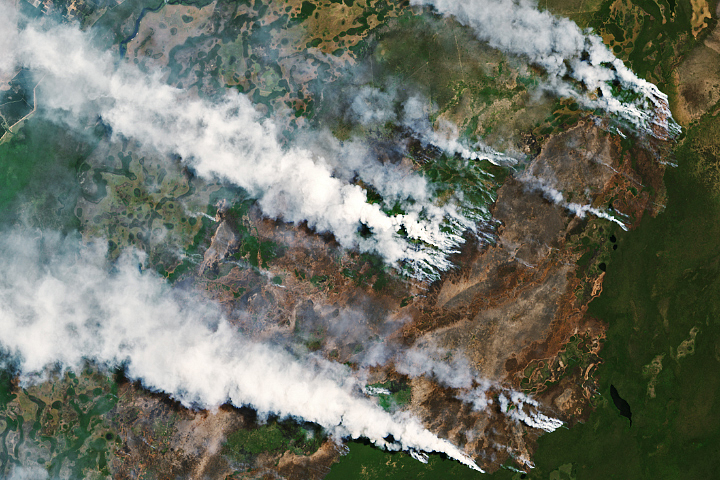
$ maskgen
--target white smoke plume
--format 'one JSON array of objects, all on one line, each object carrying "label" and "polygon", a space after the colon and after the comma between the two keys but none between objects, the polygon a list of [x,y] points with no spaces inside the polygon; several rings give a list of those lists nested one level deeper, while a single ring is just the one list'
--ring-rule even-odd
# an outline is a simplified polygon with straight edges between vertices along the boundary
[{"label": "white smoke plume", "polygon": [[383,394],[384,395],[390,395],[392,392],[386,388],[369,385],[367,385],[363,387],[363,393],[370,396],[375,396]]},{"label": "white smoke plume", "polygon": [[[554,16],[550,12],[538,10],[536,2],[529,0],[411,0],[411,5],[432,5],[439,13],[452,16],[462,24],[473,29],[477,38],[506,53],[525,57],[545,70],[552,89],[562,96],[573,97],[588,108],[600,108],[629,122],[642,131],[664,139],[679,134],[679,127],[672,119],[667,96],[654,85],[638,77],[610,52],[600,37],[589,32],[584,32],[571,20]],[[628,99],[624,101],[617,98],[612,91],[613,84],[622,88]],[[582,84],[589,93],[581,92],[563,77],[568,77]]]},{"label": "white smoke plume", "polygon": [[546,415],[540,411],[540,405],[538,401],[525,394],[502,386],[487,380],[482,380],[476,388],[462,392],[456,397],[465,402],[471,403],[474,411],[484,411],[494,403],[490,393],[500,391],[496,398],[501,412],[513,420],[524,424],[532,428],[541,429],[547,432],[552,432],[565,424],[559,419]]},{"label": "white smoke plume", "polygon": [[0,6],[0,52],[4,52],[0,56],[0,81],[7,81],[14,75],[17,61],[15,54],[16,47],[13,35],[16,31],[17,19],[17,15],[14,10]]},{"label": "white smoke plume", "polygon": [[514,419],[531,427],[541,429],[547,432],[551,432],[562,426],[563,422],[558,419],[550,417],[538,411],[537,408],[539,405],[537,401],[520,392],[511,391],[507,397],[504,393],[499,395],[498,400],[502,412]]},{"label": "white smoke plume", "polygon": [[[86,360],[111,368],[123,365],[128,377],[141,380],[146,388],[165,392],[188,407],[216,408],[228,402],[236,406],[250,405],[263,414],[298,417],[319,424],[336,436],[356,438],[362,436],[385,448],[444,453],[472,468],[478,469],[474,462],[456,447],[428,431],[413,417],[392,416],[359,393],[361,387],[345,366],[319,358],[300,361],[283,350],[246,339],[225,319],[217,306],[194,295],[173,290],[153,271],[142,271],[143,253],[126,251],[107,273],[105,245],[96,242],[81,247],[76,240],[49,233],[30,239],[25,231],[0,234],[0,346],[16,363],[25,382],[41,377],[47,366],[56,365],[78,371]],[[385,440],[390,434],[396,440],[393,444]]]},{"label": "white smoke plume", "polygon": [[448,358],[449,351],[438,348],[432,343],[416,345],[405,351],[400,352],[396,357],[394,364],[397,372],[412,377],[424,376],[432,377],[442,385],[452,388],[470,388],[476,375],[465,356],[457,352]]},{"label": "white smoke plume", "polygon": [[[383,125],[387,122],[393,122],[409,130],[426,146],[431,145],[439,149],[449,156],[459,155],[468,160],[486,160],[496,165],[516,164],[517,159],[499,152],[480,142],[473,145],[468,145],[460,139],[457,125],[445,119],[438,119],[436,127],[430,120],[430,116],[437,112],[437,107],[421,95],[415,94],[403,100],[394,87],[382,89],[367,86],[363,86],[351,100],[346,116],[348,120],[367,126]],[[396,107],[401,111],[401,115],[396,115]]]},{"label": "white smoke plume", "polygon": [[334,177],[342,181],[349,182],[354,178],[358,178],[375,189],[383,198],[385,207],[391,208],[397,203],[401,203],[407,214],[430,219],[436,223],[448,222],[458,232],[474,228],[474,224],[460,212],[456,205],[452,203],[439,207],[433,204],[433,191],[427,180],[406,165],[380,164],[371,152],[368,145],[360,139],[353,139],[341,142],[328,132],[306,132],[301,138],[303,143],[326,162]]},{"label": "white smoke plume", "polygon": [[471,403],[474,411],[483,411],[494,403],[490,393],[500,391],[497,397],[500,411],[514,420],[525,424],[530,427],[552,432],[563,425],[562,421],[539,412],[540,405],[538,401],[520,392],[502,386],[488,380],[482,380],[475,388],[463,391],[456,397],[465,402]]},{"label": "white smoke plume", "polygon": [[383,91],[377,88],[363,85],[355,95],[346,114],[346,118],[351,121],[364,125],[368,125],[383,124],[389,121],[395,121],[396,117],[394,107],[396,100],[396,93],[394,89],[387,91]]},{"label": "white smoke plume", "polygon": [[489,405],[493,404],[493,400],[490,395],[489,391],[495,385],[488,380],[485,379],[480,381],[478,386],[470,390],[466,390],[457,397],[464,402],[471,403],[475,411],[484,411]]},{"label": "white smoke plume", "polygon": [[518,161],[512,157],[503,154],[480,142],[476,145],[468,146],[460,141],[457,125],[442,118],[439,122],[436,130],[429,120],[429,115],[432,111],[432,107],[428,101],[419,96],[412,96],[403,105],[403,111],[402,124],[417,134],[423,143],[435,146],[449,155],[459,154],[464,158],[470,160],[486,160],[496,165],[504,165],[513,164]]},{"label": "white smoke plume", "polygon": [[580,218],[584,218],[588,214],[613,222],[620,226],[623,230],[627,231],[628,227],[624,222],[613,216],[589,204],[583,204],[566,201],[561,191],[555,188],[547,179],[535,177],[526,174],[517,178],[521,181],[530,189],[538,192],[549,201],[563,207],[573,214]]},{"label": "white smoke plume", "polygon": [[[343,247],[378,252],[391,265],[405,263],[410,274],[422,279],[434,280],[440,272],[452,267],[446,255],[456,252],[465,230],[474,228],[474,221],[466,218],[451,201],[439,206],[433,203],[425,181],[416,174],[406,172],[401,176],[379,162],[364,163],[361,170],[382,192],[391,184],[402,196],[404,214],[385,214],[380,205],[369,203],[364,189],[335,174],[338,159],[324,159],[300,144],[284,146],[278,141],[279,131],[271,119],[263,119],[247,97],[234,91],[228,91],[217,101],[194,98],[187,92],[165,84],[158,75],[147,75],[131,64],[116,61],[110,53],[97,50],[90,42],[89,35],[69,26],[38,26],[30,22],[24,29],[9,27],[0,32],[0,45],[8,46],[0,54],[0,66],[14,62],[44,76],[38,96],[40,106],[65,122],[100,116],[116,135],[133,138],[162,154],[178,154],[201,176],[229,181],[243,188],[256,198],[265,215],[295,223],[305,222],[319,232],[331,232]],[[364,238],[358,232],[363,224],[373,234]]]}]

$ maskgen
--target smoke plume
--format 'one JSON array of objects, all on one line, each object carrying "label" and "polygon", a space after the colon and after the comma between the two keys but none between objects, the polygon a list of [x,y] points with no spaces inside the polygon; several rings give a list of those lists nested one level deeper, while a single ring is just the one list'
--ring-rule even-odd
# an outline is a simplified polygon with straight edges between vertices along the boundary
[{"label": "smoke plume", "polygon": [[508,395],[500,394],[498,398],[500,405],[501,411],[517,421],[524,423],[529,426],[551,432],[562,426],[563,422],[558,419],[550,417],[536,410],[539,405],[537,401],[517,391],[510,391]]},{"label": "smoke plume", "polygon": [[457,125],[443,119],[439,120],[437,129],[433,128],[428,118],[429,113],[431,113],[431,107],[428,101],[419,96],[411,96],[403,105],[403,111],[402,124],[414,132],[424,144],[436,146],[450,156],[458,154],[467,160],[486,160],[496,165],[506,164],[514,164],[517,160],[494,150],[490,147],[481,143],[475,144],[471,148],[460,141]]},{"label": "smoke plume", "polygon": [[473,145],[468,145],[460,139],[458,126],[442,117],[433,126],[429,117],[437,112],[437,106],[419,94],[412,94],[408,96],[406,92],[399,92],[396,87],[390,86],[383,89],[363,85],[351,99],[346,100],[349,104],[344,118],[348,121],[366,126],[381,126],[388,122],[392,122],[408,130],[426,146],[430,145],[439,149],[449,156],[459,155],[467,160],[486,160],[494,164],[515,164],[517,159],[499,152],[480,142]]},{"label": "smoke plume", "polygon": [[[359,393],[361,387],[345,366],[316,357],[300,361],[283,350],[246,339],[225,319],[217,306],[193,294],[172,289],[153,271],[143,270],[144,255],[138,251],[125,252],[114,265],[107,265],[104,242],[80,246],[77,240],[50,233],[29,239],[27,233],[16,231],[0,235],[0,345],[21,373],[22,381],[42,379],[46,367],[56,365],[78,371],[87,360],[109,368],[124,367],[128,378],[141,380],[146,388],[166,392],[187,407],[215,408],[227,402],[237,406],[251,405],[262,414],[273,413],[301,418],[317,423],[338,437],[366,437],[377,445],[390,449],[442,452],[473,468],[478,468],[471,459],[450,443],[437,437],[411,417],[392,416]],[[385,439],[390,435],[396,440],[392,444]]]},{"label": "smoke plume", "polygon": [[[352,152],[350,148],[333,148],[344,157],[325,159],[300,144],[283,145],[279,140],[279,129],[271,119],[263,118],[245,95],[229,90],[215,100],[197,99],[188,92],[165,84],[159,75],[145,74],[133,65],[118,61],[108,52],[99,51],[91,43],[88,35],[71,26],[54,25],[41,27],[30,22],[22,30],[10,25],[0,33],[0,45],[8,46],[0,52],[0,68],[12,64],[28,67],[43,79],[37,101],[47,115],[76,127],[78,119],[99,117],[112,129],[113,135],[136,139],[146,148],[162,155],[177,154],[201,176],[229,181],[243,188],[256,198],[265,215],[294,223],[304,222],[319,232],[331,232],[343,247],[378,252],[391,265],[404,264],[410,274],[422,279],[436,279],[438,272],[452,267],[446,255],[456,252],[465,230],[474,228],[474,221],[466,218],[452,201],[437,206],[432,200],[432,192],[424,178],[412,172],[400,172],[397,166],[385,165],[365,154]],[[360,171],[363,180],[385,193],[394,193],[404,213],[389,214],[378,204],[369,203],[366,190],[349,180],[348,171]],[[372,235],[360,235],[361,227],[367,227]],[[344,165],[345,175],[337,175],[338,165]]]},{"label": "smoke plume", "polygon": [[[557,17],[546,11],[539,11],[535,2],[528,0],[411,0],[412,5],[432,5],[438,13],[452,16],[462,24],[473,29],[478,39],[485,41],[491,46],[509,54],[523,56],[546,71],[551,88],[560,95],[574,98],[588,108],[600,108],[632,124],[641,131],[663,138],[679,133],[679,128],[672,118],[667,96],[654,85],[638,77],[610,52],[599,36],[583,31],[569,19]],[[627,101],[620,101],[613,89],[621,88]],[[581,88],[566,79],[579,83]]]},{"label": "smoke plume", "polygon": [[547,179],[536,177],[526,172],[517,178],[524,183],[529,190],[536,191],[540,193],[545,199],[562,207],[578,217],[582,219],[588,214],[610,221],[620,226],[623,230],[627,231],[627,225],[616,217],[589,204],[582,204],[575,202],[570,202],[566,201],[561,191],[554,187],[552,182]]},{"label": "smoke plume", "polygon": [[451,355],[447,350],[443,350],[431,342],[422,342],[409,349],[398,354],[395,359],[395,370],[411,377],[425,376],[432,377],[439,383],[450,388],[468,388],[472,386],[477,374],[471,367],[466,357],[460,352],[452,352],[456,355]]}]

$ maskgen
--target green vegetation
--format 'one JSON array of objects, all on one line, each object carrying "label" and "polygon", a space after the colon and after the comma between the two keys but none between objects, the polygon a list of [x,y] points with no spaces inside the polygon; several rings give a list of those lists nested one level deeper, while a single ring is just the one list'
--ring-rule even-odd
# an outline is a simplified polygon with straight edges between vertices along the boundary
[{"label": "green vegetation", "polygon": [[34,117],[27,121],[22,131],[0,146],[0,177],[2,184],[0,191],[0,221],[7,222],[17,221],[21,211],[25,221],[48,228],[54,228],[67,231],[79,228],[79,224],[75,215],[75,207],[78,200],[83,193],[77,179],[81,166],[95,146],[86,139],[76,136],[60,125]]},{"label": "green vegetation", "polygon": [[[436,189],[436,194],[441,200],[448,199],[454,194],[462,194],[461,210],[468,218],[488,220],[489,216],[488,209],[495,199],[495,191],[504,179],[508,173],[507,169],[497,167],[487,161],[477,161],[467,160],[457,156],[452,157],[442,154],[433,161],[422,166],[422,171]],[[491,172],[497,173],[499,177],[495,178]]]},{"label": "green vegetation", "polygon": [[[349,444],[350,449],[348,454],[332,467],[325,480],[379,480],[383,479],[402,480],[413,480],[417,479],[430,480],[465,479],[486,479],[487,475],[476,472],[457,462],[436,454],[430,456],[428,464],[424,464],[410,457],[407,453],[401,452],[390,453],[379,449],[366,442],[352,440]],[[511,478],[507,474],[505,478]]]},{"label": "green vegetation", "polygon": [[[593,15],[590,24],[600,35],[611,36],[612,40],[609,46],[617,56],[627,62],[628,66],[640,77],[654,82],[663,90],[667,90],[671,83],[672,73],[677,65],[677,59],[684,55],[702,39],[702,33],[697,39],[690,33],[693,29],[693,7],[690,1],[677,2],[673,0],[632,0],[618,7],[616,0],[604,0]],[[705,29],[705,34],[711,30],[716,21],[707,19],[706,23],[711,27]],[[710,7],[714,11],[713,1]]]},{"label": "green vegetation", "polygon": [[588,370],[591,365],[596,365],[600,362],[600,358],[593,351],[597,345],[597,340],[587,335],[573,335],[562,351],[550,363],[546,360],[534,360],[528,364],[523,373],[523,377],[520,384],[524,392],[530,394],[540,393],[552,385],[556,384],[566,376],[575,374],[575,378],[581,379],[587,375],[589,385],[582,386],[592,388],[593,377],[594,373],[593,369]]},{"label": "green vegetation", "polygon": [[[668,478],[713,478],[720,439],[720,316],[720,121],[709,116],[691,130],[677,154],[680,168],[667,173],[669,200],[667,210],[656,219],[646,218],[638,230],[629,234],[606,230],[573,239],[581,252],[579,275],[589,277],[608,270],[604,294],[591,304],[590,314],[609,323],[595,411],[586,423],[542,437],[536,463],[528,478]],[[155,230],[178,235],[189,257],[178,265],[160,255],[151,257],[160,272],[174,282],[197,263],[194,257],[208,241],[213,223],[208,218],[187,218],[178,205],[196,190],[191,180],[171,185],[168,179],[181,177],[127,151],[88,160],[103,135],[79,139],[56,125],[32,117],[20,133],[0,147],[0,211],[6,224],[19,219],[20,206],[29,223],[68,231],[84,228],[108,237],[113,252],[129,244],[144,246]],[[399,77],[399,84],[417,86],[445,112],[467,119],[460,127],[465,139],[502,138],[528,124],[538,142],[570,127],[586,115],[575,102],[560,101],[529,111],[522,106],[528,90],[539,83],[535,75],[514,77],[509,63],[471,39],[467,31],[425,15],[406,14],[373,41],[366,40],[374,17],[380,22],[406,5],[380,1],[366,6],[337,36],[310,39],[305,46],[319,48],[338,57],[348,52],[369,61],[375,85]],[[0,371],[0,475],[7,474],[11,466],[29,460],[20,456],[30,450],[53,477],[110,475],[108,459],[120,441],[107,420],[117,402],[117,384],[93,371],[59,377],[57,381],[23,389],[14,385],[10,373]],[[232,19],[218,35],[223,43],[196,54],[212,38],[200,34],[169,52],[171,80],[197,87],[201,97],[229,82],[272,113],[279,105],[293,108],[296,117],[311,118],[317,110],[307,92],[319,93],[338,74],[327,60],[309,60],[318,76],[301,86],[278,65],[284,33],[316,18],[322,5],[304,1],[298,12],[281,15],[269,25],[260,21],[270,4],[246,1],[229,4]],[[616,0],[590,1],[578,17],[612,40],[612,49],[643,77],[667,86],[678,59],[703,37],[690,37],[692,12],[688,2],[633,0],[617,8]],[[388,454],[361,442],[352,442],[350,454],[334,467],[328,478],[488,478],[435,454],[426,467],[403,453]],[[508,171],[493,166],[442,155],[428,161],[417,152],[416,162],[436,188],[441,201],[462,191],[468,207],[482,216]],[[266,424],[230,434],[223,452],[236,462],[247,462],[263,452],[308,455],[318,449],[325,435],[316,425],[273,419]],[[107,10],[94,29],[106,47],[128,42],[142,15],[165,5],[157,0],[127,0]],[[527,391],[535,392],[596,360],[591,354],[588,337],[573,336],[557,364],[533,364],[525,371]],[[255,269],[264,268],[283,251],[278,245],[261,238],[247,215],[252,201],[242,199],[228,213],[241,240],[234,258],[246,260]],[[386,292],[393,276],[380,257],[364,254],[341,272],[360,286]],[[380,406],[390,411],[411,401],[408,384],[389,382],[376,385],[392,392],[378,395]],[[633,427],[618,412],[609,396],[611,383],[633,407]],[[329,276],[295,271],[295,276],[321,289],[333,289]],[[80,20],[87,24],[99,10],[94,2],[78,1]],[[28,110],[21,103],[6,106],[2,115],[16,119]],[[320,349],[323,341],[315,335],[306,342],[310,350]],[[502,469],[493,478],[519,478],[519,474]],[[402,214],[401,205],[383,206],[387,214]],[[350,127],[340,123],[338,137],[350,138]],[[156,435],[167,436],[168,425],[157,424]],[[632,101],[628,94],[613,86],[616,96]],[[354,0],[330,1],[351,8]],[[184,3],[205,6],[211,0],[198,0]],[[413,299],[405,296],[399,304],[406,307]],[[284,278],[275,275],[271,282],[281,285]],[[61,12],[68,1],[54,2]],[[235,298],[247,291],[238,287]]]},{"label": "green vegetation", "polygon": [[[639,478],[665,479],[684,478],[711,478],[715,475],[720,435],[720,396],[720,323],[717,318],[720,307],[720,246],[716,240],[720,234],[720,201],[693,173],[701,160],[689,141],[677,151],[679,168],[667,171],[668,208],[655,219],[646,218],[637,230],[619,237],[619,247],[605,281],[603,294],[591,304],[589,313],[607,321],[610,326],[602,356],[607,361],[599,368],[600,387],[598,407],[586,423],[542,437],[536,458],[538,467],[529,478],[541,478],[559,465],[572,462],[578,479]],[[633,410],[633,425],[621,417],[610,399],[609,388],[612,383]],[[703,129],[717,125],[717,119],[711,117],[704,120]]]},{"label": "green vegetation", "polygon": [[394,411],[398,408],[408,404],[411,400],[412,393],[410,385],[405,382],[387,381],[387,382],[370,385],[370,387],[386,389],[390,392],[390,394],[382,393],[377,394],[379,404],[385,411]]},{"label": "green vegetation", "polygon": [[135,24],[145,8],[157,8],[160,3],[158,0],[126,0],[113,8],[106,11],[103,15],[92,27],[96,31],[104,34],[96,40],[100,43],[100,48],[108,48],[119,44],[129,36],[134,30]]},{"label": "green vegetation", "polygon": [[236,225],[238,236],[239,247],[232,257],[236,259],[244,259],[248,261],[253,268],[268,268],[268,263],[282,254],[281,250],[276,243],[266,240],[261,240],[257,235],[257,228],[251,224],[247,216],[249,209],[255,201],[251,199],[246,199],[240,202],[236,202],[226,215]]},{"label": "green vegetation", "polygon": [[[62,471],[74,478],[91,478],[110,475],[109,460],[119,441],[106,417],[118,402],[117,385],[110,377],[88,368],[79,375],[70,373],[49,382],[22,389],[14,385],[7,371],[0,371],[0,475],[7,475],[13,466],[18,464],[29,465],[36,464],[46,469],[53,478],[59,478]],[[33,457],[29,459],[28,452],[33,452]]]},{"label": "green vegetation", "polygon": [[683,154],[690,155],[696,159],[688,165],[696,180],[704,186],[715,199],[720,199],[720,122],[714,121],[707,118],[689,131],[684,141],[684,147]]},{"label": "green vegetation", "polygon": [[253,267],[258,268],[262,265],[262,268],[268,268],[268,263],[277,257],[276,248],[276,244],[271,241],[260,241],[257,237],[250,235],[243,235],[241,241],[240,248],[233,256],[237,258],[245,258]]},{"label": "green vegetation", "polygon": [[218,186],[183,172],[180,161],[170,161],[160,158],[142,156],[139,151],[131,149],[132,144],[117,144],[102,136],[95,151],[80,166],[76,181],[83,186],[82,195],[75,210],[86,236],[102,237],[108,240],[112,258],[117,257],[124,249],[136,247],[149,253],[149,263],[166,276],[168,271],[173,271],[179,262],[176,252],[185,249],[197,249],[198,241],[193,248],[191,242],[204,225],[195,217],[223,192]]},{"label": "green vegetation", "polygon": [[577,124],[581,120],[585,119],[591,114],[579,108],[579,104],[570,99],[555,99],[551,107],[552,112],[541,121],[537,121],[532,128],[532,134],[538,143],[537,151],[533,153],[539,153],[539,146],[547,139],[552,136],[565,131]]},{"label": "green vegetation", "polygon": [[[464,29],[454,28],[427,15],[417,15],[407,10],[398,20],[391,22],[392,27],[386,29],[379,37],[378,45],[375,49],[375,59],[382,76],[399,78],[400,82],[411,81],[413,85],[425,91],[426,95],[442,109],[455,98],[461,83],[471,85],[480,91],[485,88],[498,89],[496,79],[486,71],[473,55],[486,53],[479,49],[474,51],[465,48],[459,51],[456,35],[461,34],[459,41],[462,45],[478,45]],[[462,56],[466,56],[465,63],[461,65]],[[413,42],[408,42],[407,38],[413,38]]]},{"label": "green vegetation", "polygon": [[310,282],[316,287],[320,288],[320,285],[326,282],[330,278],[326,275],[315,275],[310,278]]},{"label": "green vegetation", "polygon": [[[396,16],[408,6],[408,1],[372,0],[358,4],[353,0],[330,0],[330,2],[316,2],[304,1],[301,6],[300,12],[295,14],[294,20],[302,22],[308,29],[308,33],[316,38],[307,44],[307,48],[318,47],[323,51],[340,57],[347,51],[359,58],[368,52],[367,38],[370,33],[376,31],[377,26],[381,26],[387,18]],[[333,20],[339,13],[344,16],[339,29]],[[348,7],[340,9],[334,8],[333,4]]]},{"label": "green vegetation", "polygon": [[[185,251],[186,255],[181,262],[170,271],[166,271],[164,265],[160,264],[158,267],[158,271],[161,275],[166,277],[170,283],[174,283],[186,273],[197,267],[197,262],[192,258],[198,254],[200,245],[206,242],[211,224],[211,220],[203,216],[201,219],[200,227],[197,233],[193,238],[193,241]],[[194,218],[190,220],[196,220]]]},{"label": "green vegetation", "polygon": [[281,420],[274,418],[262,425],[257,425],[248,429],[240,429],[228,435],[227,440],[223,447],[223,453],[236,463],[248,463],[261,453],[268,453],[273,454],[282,453],[288,450],[297,455],[310,455],[318,450],[325,438],[324,433],[320,427],[311,423],[300,423],[292,419]]},{"label": "green vegetation", "polygon": [[[578,234],[570,235],[568,242],[571,249],[581,255],[577,262],[576,277],[584,280],[575,293],[580,305],[588,302],[592,294],[592,281],[607,270],[613,259],[612,253],[617,249],[617,237],[620,233],[621,229],[616,225],[600,219],[591,219],[583,230]],[[608,203],[612,205],[612,200]]]},{"label": "green vegetation", "polygon": [[356,286],[372,286],[373,290],[377,291],[381,291],[389,284],[392,274],[390,269],[379,255],[371,253],[364,253],[357,256],[357,262],[353,268],[344,268],[341,273],[346,277],[353,280]]}]

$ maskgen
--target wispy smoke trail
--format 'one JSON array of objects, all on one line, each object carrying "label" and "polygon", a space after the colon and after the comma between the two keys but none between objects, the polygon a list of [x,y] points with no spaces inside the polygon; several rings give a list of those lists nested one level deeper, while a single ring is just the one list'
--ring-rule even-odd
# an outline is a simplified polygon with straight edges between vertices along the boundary
[{"label": "wispy smoke trail", "polygon": [[553,418],[541,413],[536,410],[539,405],[537,401],[520,392],[512,391],[507,395],[501,393],[498,398],[501,410],[512,418],[529,426],[551,432],[562,426],[563,422],[559,419]]},{"label": "wispy smoke trail", "polygon": [[448,358],[449,351],[442,350],[432,343],[424,343],[415,345],[411,348],[398,354],[394,360],[395,368],[397,372],[413,377],[417,377],[423,375],[434,378],[438,383],[451,388],[470,388],[476,378],[476,373],[471,367],[466,357],[460,352],[452,352],[456,354]]},{"label": "wispy smoke trail", "polygon": [[471,147],[460,141],[457,125],[441,119],[436,130],[429,122],[430,105],[426,100],[418,96],[412,96],[403,105],[403,111],[402,124],[416,133],[423,143],[435,146],[449,155],[459,154],[464,158],[470,160],[486,160],[496,165],[516,163],[516,159],[505,155],[481,143],[476,144]]},{"label": "wispy smoke trail", "polygon": [[623,230],[627,231],[628,227],[624,222],[613,216],[589,204],[583,204],[566,201],[561,191],[555,188],[548,180],[532,176],[528,174],[524,174],[517,178],[524,183],[528,189],[539,192],[546,199],[566,209],[573,214],[580,218],[584,218],[588,214],[613,222],[620,226]]},{"label": "wispy smoke trail", "polygon": [[[392,416],[359,393],[361,387],[345,366],[319,358],[300,361],[281,349],[254,342],[244,337],[224,318],[217,306],[194,295],[173,290],[153,271],[142,271],[143,254],[127,252],[107,271],[105,246],[97,242],[81,247],[77,241],[49,233],[35,239],[27,238],[27,231],[0,235],[0,345],[18,365],[24,380],[40,377],[47,366],[55,365],[78,370],[87,359],[111,368],[123,365],[129,378],[138,379],[149,389],[164,391],[188,407],[214,408],[228,402],[236,406],[251,405],[260,412],[299,417],[319,424],[336,436],[364,437],[385,448],[444,453],[472,468],[478,468],[472,460],[452,444],[435,436],[412,417]],[[396,440],[392,443],[385,440],[390,434]]]},{"label": "wispy smoke trail", "polygon": [[[426,146],[431,145],[439,149],[446,154],[452,156],[458,154],[467,160],[487,160],[494,164],[515,164],[517,159],[499,152],[480,142],[473,145],[468,145],[460,139],[457,125],[445,119],[437,120],[437,128],[430,122],[429,117],[438,110],[427,98],[417,94],[402,99],[394,87],[390,87],[384,90],[363,85],[349,101],[349,105],[345,116],[348,121],[367,126],[376,126],[391,122],[410,130],[414,136]],[[396,115],[396,110],[401,110],[400,115]]]},{"label": "wispy smoke trail", "polygon": [[[72,122],[79,118],[94,118],[99,115],[115,134],[133,138],[163,154],[179,154],[200,176],[225,179],[243,188],[256,198],[266,216],[296,223],[305,222],[319,232],[331,232],[343,247],[377,252],[390,264],[406,263],[411,274],[424,279],[435,279],[438,273],[451,267],[446,255],[456,252],[465,230],[474,228],[474,221],[466,218],[451,201],[440,206],[432,202],[432,195],[425,180],[413,173],[396,174],[396,168],[365,157],[361,169],[381,191],[391,184],[401,198],[404,213],[389,215],[377,204],[368,203],[365,189],[334,174],[340,160],[323,158],[299,144],[284,146],[278,141],[279,131],[271,119],[263,119],[247,97],[234,91],[228,91],[216,101],[193,98],[185,91],[165,84],[158,75],[147,75],[132,65],[118,62],[109,53],[100,51],[92,46],[87,35],[73,27],[57,26],[41,28],[31,23],[19,31],[11,25],[0,33],[0,44],[9,46],[0,55],[0,65],[21,64],[45,75],[38,102],[61,121]],[[361,236],[358,231],[363,225],[369,228],[371,236]]]},{"label": "wispy smoke trail", "polygon": [[488,393],[491,387],[498,387],[488,380],[482,380],[476,388],[468,389],[460,393],[457,398],[465,402],[470,403],[475,411],[484,411],[489,405],[493,404],[493,400]]},{"label": "wispy smoke trail", "polygon": [[[528,0],[411,0],[412,5],[432,5],[439,13],[455,17],[459,22],[472,28],[479,39],[506,53],[527,57],[531,62],[540,66],[547,72],[551,86],[561,96],[573,97],[589,108],[601,108],[631,123],[644,132],[663,138],[679,133],[679,128],[673,120],[666,95],[658,90],[656,86],[638,77],[610,52],[599,36],[583,31],[571,20],[554,16],[546,11],[539,11],[535,2]],[[568,77],[581,84],[588,93],[582,92],[563,77]],[[613,87],[622,89],[624,101],[619,99]]]},{"label": "wispy smoke trail", "polygon": [[7,480],[44,480],[49,478],[49,475],[46,469],[38,466],[34,467],[26,467],[15,465],[12,469],[11,473]]}]

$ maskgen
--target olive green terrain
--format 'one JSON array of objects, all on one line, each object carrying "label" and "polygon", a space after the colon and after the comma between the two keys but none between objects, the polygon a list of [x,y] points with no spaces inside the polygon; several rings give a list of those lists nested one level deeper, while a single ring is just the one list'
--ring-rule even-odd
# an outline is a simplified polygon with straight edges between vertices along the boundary
[{"label": "olive green terrain", "polygon": [[[720,416],[718,403],[720,364],[720,325],[716,317],[720,305],[719,248],[716,240],[720,226],[720,198],[703,184],[705,180],[693,171],[702,161],[695,149],[698,138],[719,127],[717,119],[709,116],[693,129],[677,153],[678,169],[667,171],[668,204],[664,213],[653,219],[647,219],[636,231],[619,236],[619,245],[609,268],[603,294],[591,305],[590,314],[608,321],[607,339],[602,354],[605,360],[598,373],[601,384],[596,410],[586,423],[542,438],[536,457],[538,470],[527,478],[542,478],[561,464],[572,464],[572,478],[647,478],[660,479],[683,478],[712,478],[717,470],[720,456]],[[632,424],[618,413],[609,393],[611,383],[632,407]],[[720,139],[716,133],[710,137],[717,143]]]},{"label": "olive green terrain", "polygon": [[114,452],[122,442],[109,422],[108,416],[118,402],[117,385],[112,378],[91,369],[87,369],[77,375],[71,372],[65,374],[51,373],[48,381],[26,388],[20,388],[12,382],[8,373],[4,372],[0,378],[0,443],[0,471],[7,472],[12,465],[27,465],[38,464],[45,467],[51,476],[77,478],[105,478],[110,475],[109,462]]}]

